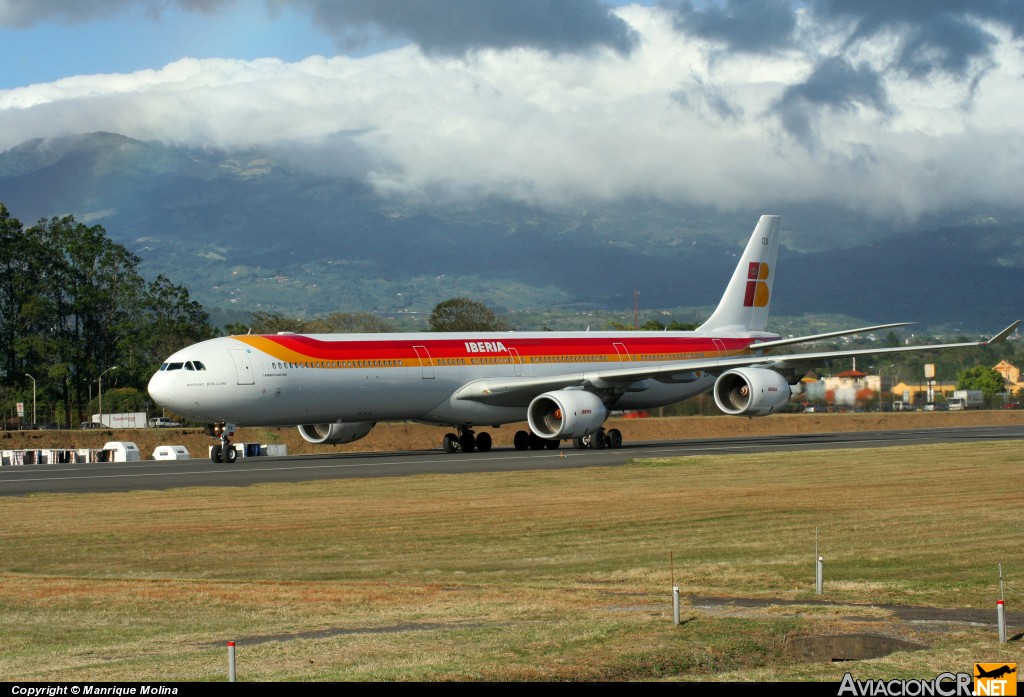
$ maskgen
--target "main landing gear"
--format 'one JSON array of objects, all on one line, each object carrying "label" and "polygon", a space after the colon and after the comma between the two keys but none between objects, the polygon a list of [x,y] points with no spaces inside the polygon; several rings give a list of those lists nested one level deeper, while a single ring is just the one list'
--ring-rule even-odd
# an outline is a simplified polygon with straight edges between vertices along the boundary
[{"label": "main landing gear", "polygon": [[231,445],[230,436],[234,434],[234,428],[224,423],[218,423],[207,426],[207,431],[209,435],[220,439],[220,443],[216,445],[212,446],[210,456],[213,463],[234,463],[237,458],[237,450]]},{"label": "main landing gear", "polygon": [[[454,432],[445,434],[442,441],[443,450],[448,453],[464,452],[469,453],[476,451],[487,452],[491,450],[492,439],[489,433],[475,434],[471,428],[459,426],[457,436]],[[611,429],[606,432],[603,427],[593,434],[573,439],[573,446],[578,449],[620,448],[622,444],[622,433],[617,429]],[[544,439],[528,431],[521,430],[516,432],[513,441],[515,449],[521,451],[529,450],[558,449],[561,441],[554,439]]]},{"label": "main landing gear", "polygon": [[523,451],[528,449],[533,450],[541,450],[546,448],[550,450],[558,449],[560,442],[556,439],[544,439],[531,432],[525,431],[517,431],[514,437],[514,446],[516,450]]},{"label": "main landing gear", "polygon": [[606,432],[603,427],[595,433],[573,439],[574,447],[578,449],[585,449],[620,448],[622,444],[622,437],[621,432],[617,429],[611,429]]},{"label": "main landing gear", "polygon": [[445,452],[450,453],[454,453],[460,451],[467,453],[471,453],[475,450],[482,452],[489,452],[492,446],[492,437],[486,432],[476,435],[471,428],[458,426],[458,435],[452,433],[448,433],[443,437],[442,446]]}]

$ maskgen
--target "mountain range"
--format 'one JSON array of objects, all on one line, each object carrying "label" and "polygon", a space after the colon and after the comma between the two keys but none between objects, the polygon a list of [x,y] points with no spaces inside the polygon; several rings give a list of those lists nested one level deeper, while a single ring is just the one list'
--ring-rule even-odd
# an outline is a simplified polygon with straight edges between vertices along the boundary
[{"label": "mountain range", "polygon": [[469,296],[501,311],[558,310],[573,312],[620,310],[632,314],[637,291],[644,307],[670,309],[673,317],[698,319],[717,301],[760,213],[783,214],[784,236],[773,300],[773,316],[838,315],[866,322],[915,321],[926,327],[959,332],[994,332],[1021,315],[1024,221],[1019,211],[965,211],[892,224],[825,207],[720,212],[650,199],[580,203],[572,209],[551,210],[500,199],[477,200],[381,195],[366,183],[302,165],[283,154],[257,148],[227,152],[139,141],[110,132],[31,140],[0,154],[0,200],[26,227],[40,219],[71,214],[82,223],[102,225],[108,237],[140,256],[147,277],[161,272],[183,286],[216,317],[265,309],[302,318],[341,310],[421,317],[442,299]]}]

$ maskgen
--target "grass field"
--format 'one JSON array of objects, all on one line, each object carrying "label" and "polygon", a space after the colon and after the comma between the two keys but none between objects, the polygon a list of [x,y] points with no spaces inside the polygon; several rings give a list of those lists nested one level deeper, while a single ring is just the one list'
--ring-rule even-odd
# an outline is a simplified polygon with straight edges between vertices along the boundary
[{"label": "grass field", "polygon": [[[998,597],[998,564],[1002,564],[1008,610],[1024,606],[1024,524],[1019,510],[1024,464],[1020,441],[982,444],[649,460],[607,469],[430,476],[89,495],[41,495],[0,499],[0,676],[6,681],[193,681],[226,679],[226,641],[236,640],[239,681],[461,681],[840,680],[848,670],[857,678],[933,677],[942,671],[968,672],[975,661],[1021,661],[1020,641],[998,644],[994,626],[905,623],[866,603],[993,608]],[[914,641],[928,648],[865,661],[805,664],[792,658],[789,641],[795,636],[868,632]],[[698,595],[809,601],[740,611],[694,608],[687,599]],[[815,530],[826,566],[824,595],[814,594]],[[675,582],[683,595],[682,624],[672,622],[671,588]]]}]

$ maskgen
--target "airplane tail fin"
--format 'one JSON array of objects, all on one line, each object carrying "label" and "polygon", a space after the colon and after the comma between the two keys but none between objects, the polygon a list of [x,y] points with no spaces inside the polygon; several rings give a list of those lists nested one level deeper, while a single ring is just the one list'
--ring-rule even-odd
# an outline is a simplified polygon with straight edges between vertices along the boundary
[{"label": "airplane tail fin", "polygon": [[774,269],[778,251],[781,228],[781,215],[762,215],[748,243],[717,308],[708,320],[698,328],[698,332],[743,331],[765,331],[769,312],[769,304],[774,278]]}]

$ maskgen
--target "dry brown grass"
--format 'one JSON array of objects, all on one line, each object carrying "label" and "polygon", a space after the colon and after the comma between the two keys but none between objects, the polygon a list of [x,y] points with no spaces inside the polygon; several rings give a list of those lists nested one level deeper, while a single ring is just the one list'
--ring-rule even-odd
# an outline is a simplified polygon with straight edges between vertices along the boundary
[{"label": "dry brown grass", "polygon": [[[710,438],[791,434],[972,426],[1017,425],[1024,424],[1024,410],[986,410],[959,412],[917,412],[834,414],[783,414],[760,418],[740,418],[727,416],[630,419],[620,418],[610,419],[607,426],[621,429],[626,442],[669,439]],[[193,457],[206,457],[208,447],[215,442],[200,429],[129,429],[116,431],[102,429],[94,431],[0,431],[0,449],[34,448],[98,448],[108,441],[131,441],[137,444],[144,458],[149,458],[158,445],[185,445]],[[408,450],[437,450],[447,428],[410,423],[384,423],[376,426],[366,438],[351,444],[330,446],[314,445],[303,440],[295,428],[240,428],[235,442],[277,443],[286,445],[290,454],[309,454],[339,452],[386,452]],[[479,429],[491,432],[496,447],[511,447],[515,431],[528,428],[525,424],[508,424],[498,429]]]},{"label": "dry brown grass", "polygon": [[1024,526],[1016,511],[1024,467],[1019,441],[955,446],[688,458],[601,469],[412,477],[89,495],[45,495],[0,499],[0,568],[0,673],[8,680],[223,680],[225,640],[237,640],[243,680],[474,680],[837,679],[851,666],[799,665],[785,657],[786,638],[794,633],[878,630],[930,644],[930,651],[858,664],[858,678],[966,670],[972,660],[1013,660],[1015,647],[997,645],[989,628],[956,627],[939,632],[894,623],[877,609],[770,608],[731,614],[686,608],[686,625],[671,624],[670,584],[689,595],[722,595],[799,600],[813,599],[813,546],[816,527],[828,568],[827,598],[836,602],[988,607],[994,604],[996,564],[1003,562],[1011,600],[1021,594],[1019,542]]}]

